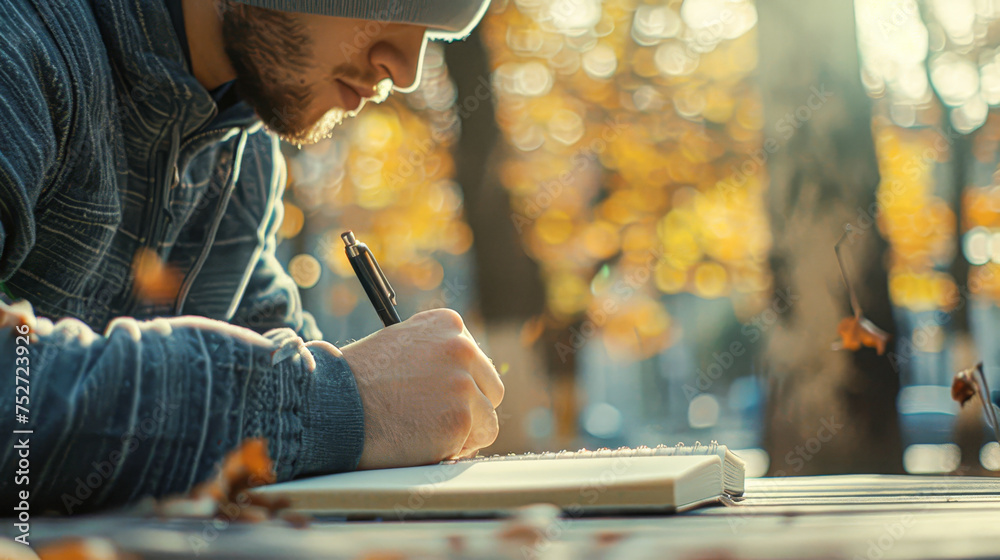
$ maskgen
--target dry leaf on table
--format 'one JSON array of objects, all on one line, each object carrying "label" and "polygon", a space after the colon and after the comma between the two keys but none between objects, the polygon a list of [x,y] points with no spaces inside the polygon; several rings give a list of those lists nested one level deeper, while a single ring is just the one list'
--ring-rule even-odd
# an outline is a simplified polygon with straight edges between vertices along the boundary
[{"label": "dry leaf on table", "polygon": [[276,482],[272,461],[268,453],[266,440],[262,438],[252,438],[244,441],[240,447],[227,455],[218,473],[210,479],[194,487],[187,496],[164,499],[156,505],[156,513],[162,517],[205,517],[224,516],[233,521],[257,522],[278,517],[299,528],[308,526],[310,518],[299,513],[281,511],[289,506],[288,500],[282,497],[265,497],[247,493],[248,489]]}]

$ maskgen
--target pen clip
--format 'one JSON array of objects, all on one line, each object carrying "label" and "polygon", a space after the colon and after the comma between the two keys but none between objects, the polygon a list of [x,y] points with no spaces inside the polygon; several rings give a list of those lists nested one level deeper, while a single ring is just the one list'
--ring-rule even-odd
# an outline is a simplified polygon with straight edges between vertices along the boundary
[{"label": "pen clip", "polygon": [[393,305],[397,305],[395,293],[388,280],[370,249],[364,243],[358,243],[359,248],[367,254],[369,260],[374,267],[378,274],[379,282],[385,291],[385,294]]}]

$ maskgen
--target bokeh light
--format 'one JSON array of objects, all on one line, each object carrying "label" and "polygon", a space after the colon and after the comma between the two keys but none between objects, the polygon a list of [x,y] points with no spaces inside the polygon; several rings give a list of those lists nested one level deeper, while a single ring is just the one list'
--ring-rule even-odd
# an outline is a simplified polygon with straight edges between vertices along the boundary
[{"label": "bokeh light", "polygon": [[[662,295],[688,292],[709,299],[728,297],[755,302],[771,286],[765,259],[771,243],[763,200],[766,172],[750,158],[762,144],[760,98],[751,80],[756,66],[756,10],[752,2],[711,0],[640,2],[610,0],[603,2],[506,2],[494,5],[483,26],[483,36],[493,60],[498,122],[510,149],[499,174],[510,195],[514,220],[529,255],[538,262],[547,285],[547,319],[555,325],[607,315],[598,325],[609,352],[619,357],[644,358],[661,351],[676,339]],[[742,314],[758,311],[754,305],[741,305]]]}]

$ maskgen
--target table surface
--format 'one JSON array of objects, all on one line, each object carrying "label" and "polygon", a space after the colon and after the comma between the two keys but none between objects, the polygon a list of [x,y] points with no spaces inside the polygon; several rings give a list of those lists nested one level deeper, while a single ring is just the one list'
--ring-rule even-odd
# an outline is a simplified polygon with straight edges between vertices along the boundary
[{"label": "table surface", "polygon": [[[526,514],[519,520],[368,522],[314,521],[307,529],[295,529],[280,521],[253,524],[203,520],[154,520],[108,515],[32,520],[31,542],[35,548],[71,536],[105,537],[142,558],[220,558],[270,559],[361,558],[373,559],[418,558],[452,558],[585,559],[626,558],[630,560],[670,558],[865,558],[875,560],[897,558],[971,558],[1000,557],[1000,478],[846,475],[836,476],[747,479],[745,500],[728,507],[710,507],[675,515],[589,518],[574,519]],[[8,523],[2,534],[12,535]]]}]

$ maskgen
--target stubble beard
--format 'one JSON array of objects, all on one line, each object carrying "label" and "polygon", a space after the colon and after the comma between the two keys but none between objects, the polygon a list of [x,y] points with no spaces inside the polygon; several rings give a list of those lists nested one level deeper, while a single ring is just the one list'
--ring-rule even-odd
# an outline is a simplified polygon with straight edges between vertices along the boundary
[{"label": "stubble beard", "polygon": [[236,72],[235,86],[239,95],[260,117],[265,127],[286,141],[297,145],[312,144],[330,136],[336,126],[342,122],[347,112],[335,107],[313,123],[307,113],[315,98],[314,85],[306,81],[313,67],[313,42],[304,29],[291,15],[279,11],[269,10],[223,0],[221,4],[223,37],[226,52]]}]

